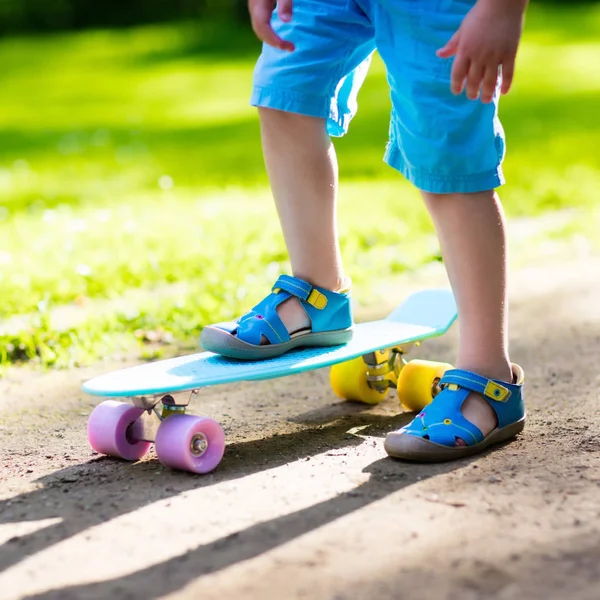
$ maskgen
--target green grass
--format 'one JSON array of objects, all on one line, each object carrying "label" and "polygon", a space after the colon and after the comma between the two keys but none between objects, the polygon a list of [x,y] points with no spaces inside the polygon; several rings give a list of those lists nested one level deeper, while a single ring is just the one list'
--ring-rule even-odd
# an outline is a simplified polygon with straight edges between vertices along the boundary
[{"label": "green grass", "polygon": [[[255,112],[247,104],[257,46],[249,31],[230,32],[217,25],[180,24],[121,30],[7,39],[0,41],[0,318],[6,325],[0,336],[0,364],[32,359],[47,364],[67,365],[96,357],[133,338],[136,331],[162,329],[183,341],[197,335],[205,323],[237,315],[266,293],[276,274],[287,269],[286,256],[263,167]],[[535,216],[557,209],[572,208],[591,215],[600,190],[600,118],[600,7],[594,6],[565,9],[531,7],[515,89],[503,102],[501,112],[508,138],[506,173],[510,184],[501,192],[510,217]],[[369,283],[440,258],[431,225],[416,192],[381,161],[387,134],[389,102],[383,66],[377,59],[359,98],[360,110],[348,136],[336,142],[341,166],[341,230],[344,255],[361,301],[369,301]],[[564,235],[593,234],[595,221],[580,218],[581,225],[566,223]],[[85,313],[73,324],[71,314]]]}]

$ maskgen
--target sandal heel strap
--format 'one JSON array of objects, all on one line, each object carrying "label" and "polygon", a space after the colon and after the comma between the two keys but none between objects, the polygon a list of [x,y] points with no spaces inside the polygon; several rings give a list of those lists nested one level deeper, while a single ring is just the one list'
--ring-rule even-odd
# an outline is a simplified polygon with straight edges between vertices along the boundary
[{"label": "sandal heel strap", "polygon": [[453,385],[478,393],[496,402],[507,402],[512,394],[510,387],[493,380],[478,375],[474,373],[458,369],[454,369],[446,372],[440,381],[440,385],[443,389],[444,386],[450,387]]},{"label": "sandal heel strap", "polygon": [[[327,307],[330,297],[340,296],[340,292],[335,292],[327,291],[312,285],[298,278],[287,275],[281,275],[272,288],[272,293],[278,293],[282,291],[298,298],[318,310],[322,310]],[[345,291],[342,295],[346,295],[350,292]]]}]

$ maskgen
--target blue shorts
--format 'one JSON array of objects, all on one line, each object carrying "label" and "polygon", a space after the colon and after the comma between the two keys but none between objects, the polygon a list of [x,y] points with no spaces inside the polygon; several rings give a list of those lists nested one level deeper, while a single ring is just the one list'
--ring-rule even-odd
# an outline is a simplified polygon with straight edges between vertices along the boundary
[{"label": "blue shorts", "polygon": [[468,100],[465,94],[456,97],[450,91],[451,60],[438,58],[436,53],[453,35],[477,0],[294,0],[292,22],[284,23],[273,14],[273,27],[281,37],[294,43],[296,50],[289,53],[265,45],[255,68],[252,105],[327,119],[328,132],[335,137],[345,134],[357,108],[357,94],[366,74],[372,53],[377,49],[386,65],[391,92],[392,108],[389,139],[384,160],[420,189],[434,193],[466,193],[492,189],[504,183],[501,165],[504,155],[504,133],[497,114],[499,87],[491,104]]}]

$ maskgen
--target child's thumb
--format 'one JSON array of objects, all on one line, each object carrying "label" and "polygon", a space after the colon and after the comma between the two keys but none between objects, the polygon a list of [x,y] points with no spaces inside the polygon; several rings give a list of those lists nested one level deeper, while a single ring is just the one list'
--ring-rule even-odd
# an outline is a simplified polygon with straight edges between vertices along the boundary
[{"label": "child's thumb", "polygon": [[437,56],[444,58],[448,58],[456,54],[458,48],[460,37],[460,30],[454,34],[444,47],[440,48],[437,52]]}]

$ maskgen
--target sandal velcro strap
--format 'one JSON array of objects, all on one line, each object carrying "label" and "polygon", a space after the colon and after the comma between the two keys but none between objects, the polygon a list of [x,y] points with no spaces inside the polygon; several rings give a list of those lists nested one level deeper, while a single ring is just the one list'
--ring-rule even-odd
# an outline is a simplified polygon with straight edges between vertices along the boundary
[{"label": "sandal velcro strap", "polygon": [[280,290],[284,291],[306,302],[313,288],[313,286],[306,282],[300,279],[286,275],[281,275],[273,286],[272,291],[276,293]]},{"label": "sandal velcro strap", "polygon": [[448,387],[457,386],[480,394],[494,401],[501,402],[505,402],[511,397],[511,390],[500,383],[480,376],[474,373],[458,369],[454,369],[446,372],[439,383],[441,387]]},{"label": "sandal velcro strap", "polygon": [[273,292],[283,291],[288,293],[311,305],[320,310],[326,307],[328,301],[326,296],[310,284],[300,279],[287,275],[281,275],[276,282],[272,289]]}]

